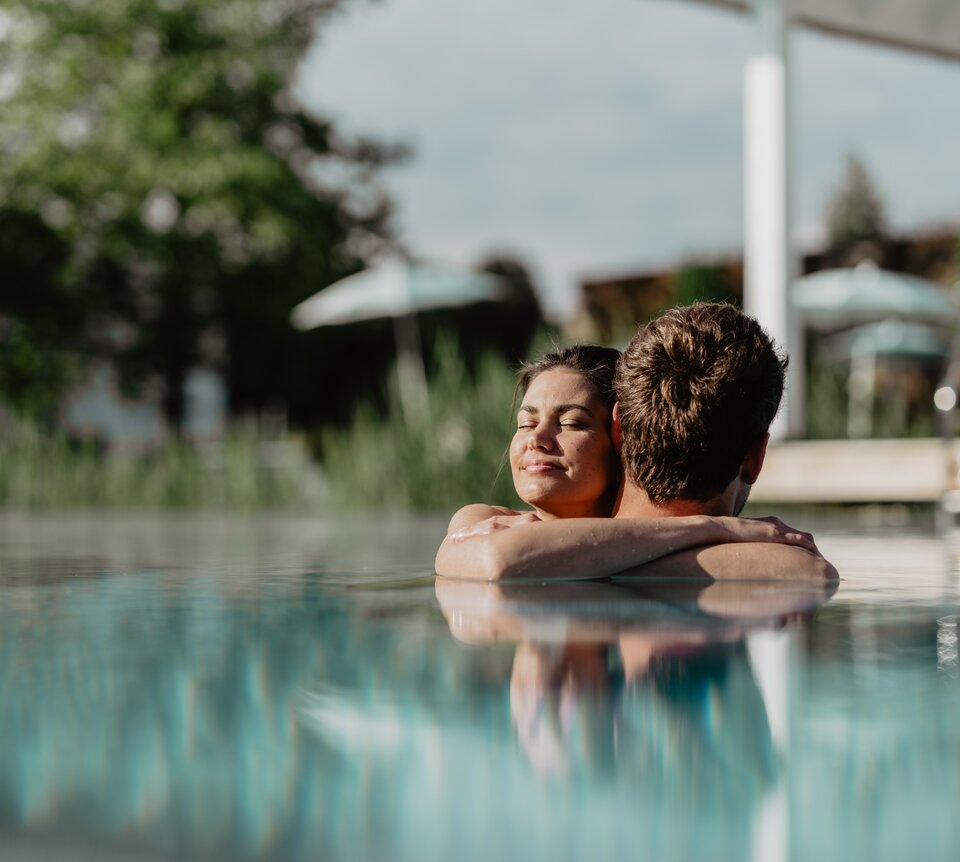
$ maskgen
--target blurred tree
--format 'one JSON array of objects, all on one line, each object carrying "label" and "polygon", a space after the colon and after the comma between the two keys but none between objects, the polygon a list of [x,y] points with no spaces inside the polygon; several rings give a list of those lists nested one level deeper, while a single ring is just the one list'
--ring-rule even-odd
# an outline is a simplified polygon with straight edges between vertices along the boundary
[{"label": "blurred tree", "polygon": [[492,254],[482,259],[477,266],[477,270],[500,277],[507,286],[508,292],[506,302],[499,306],[499,321],[490,326],[489,334],[509,360],[516,363],[527,358],[527,351],[534,335],[545,322],[532,277],[527,266],[519,258],[506,254]]},{"label": "blurred tree", "polygon": [[886,234],[886,220],[883,203],[863,162],[856,155],[849,155],[847,160],[844,178],[828,204],[827,219],[828,241],[830,249],[834,251],[847,250],[862,242],[882,241]]},{"label": "blurred tree", "polygon": [[6,403],[20,413],[36,419],[48,419],[54,414],[62,393],[72,379],[75,364],[68,349],[73,340],[73,323],[76,318],[75,301],[61,291],[56,276],[69,258],[69,248],[37,215],[0,208],[0,261],[3,265],[0,298],[0,393]]},{"label": "blurred tree", "polygon": [[305,421],[328,403],[351,398],[345,374],[318,385],[317,371],[342,364],[347,349],[354,351],[359,385],[380,373],[391,349],[359,351],[342,337],[297,340],[289,331],[288,310],[316,290],[358,269],[389,242],[389,203],[375,183],[376,170],[402,155],[401,149],[340,135],[328,120],[306,114],[290,94],[297,65],[320,25],[342,5],[342,0],[83,0],[8,0],[0,14],[0,153],[0,251],[3,273],[0,291],[0,338],[17,336],[21,360],[0,362],[0,386],[17,377],[17,386],[55,386],[60,377],[32,369],[27,353],[65,347],[114,360],[128,385],[160,376],[168,420],[177,428],[183,417],[185,375],[197,363],[218,368],[225,374],[235,412],[281,403]]},{"label": "blurred tree", "polygon": [[506,288],[505,300],[441,310],[421,315],[427,356],[437,356],[436,341],[450,331],[455,331],[461,357],[470,373],[475,372],[490,352],[500,355],[513,365],[527,358],[527,352],[534,335],[543,324],[544,318],[529,270],[519,258],[508,254],[491,254],[481,259],[475,266],[476,271],[492,274],[501,279]]},{"label": "blurred tree", "polygon": [[688,305],[698,301],[713,302],[734,302],[739,300],[732,283],[729,267],[693,262],[684,265],[675,272],[672,281],[673,301],[678,305]]}]

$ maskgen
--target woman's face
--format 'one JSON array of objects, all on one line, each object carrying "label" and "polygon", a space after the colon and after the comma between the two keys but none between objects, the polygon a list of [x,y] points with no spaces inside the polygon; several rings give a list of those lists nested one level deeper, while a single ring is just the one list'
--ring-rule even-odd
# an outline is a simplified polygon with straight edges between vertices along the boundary
[{"label": "woman's face", "polygon": [[514,483],[519,496],[546,517],[579,517],[610,514],[613,487],[618,475],[617,458],[611,439],[611,412],[588,379],[576,371],[558,368],[542,372],[532,381],[523,399],[517,418],[517,429],[510,447],[510,459]]}]

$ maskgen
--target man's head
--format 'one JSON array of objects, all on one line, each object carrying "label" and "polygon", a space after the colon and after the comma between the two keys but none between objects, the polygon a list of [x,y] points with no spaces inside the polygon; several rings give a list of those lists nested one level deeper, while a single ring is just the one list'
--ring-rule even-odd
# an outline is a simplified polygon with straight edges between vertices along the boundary
[{"label": "man's head", "polygon": [[622,458],[627,481],[641,488],[655,505],[677,500],[705,502],[722,493],[738,475],[750,484],[759,470],[769,427],[780,405],[787,363],[757,322],[730,305],[700,303],[671,310],[638,330],[619,361],[616,380]]}]

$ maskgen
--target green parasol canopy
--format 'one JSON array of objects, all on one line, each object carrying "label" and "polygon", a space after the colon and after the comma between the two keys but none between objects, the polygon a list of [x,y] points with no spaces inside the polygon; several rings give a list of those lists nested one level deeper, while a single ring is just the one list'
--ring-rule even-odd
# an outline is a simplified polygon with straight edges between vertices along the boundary
[{"label": "green parasol canopy", "polygon": [[801,313],[807,324],[816,329],[838,328],[893,318],[950,325],[957,319],[958,309],[950,294],[936,283],[915,276],[883,270],[870,263],[862,263],[855,267],[821,271],[796,279],[791,286],[790,300],[793,308]]}]

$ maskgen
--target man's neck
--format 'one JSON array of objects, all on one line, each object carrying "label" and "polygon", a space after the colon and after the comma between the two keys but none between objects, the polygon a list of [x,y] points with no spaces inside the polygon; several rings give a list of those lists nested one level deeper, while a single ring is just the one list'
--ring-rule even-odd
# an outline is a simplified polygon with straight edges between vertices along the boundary
[{"label": "man's neck", "polygon": [[649,518],[668,517],[700,514],[704,515],[725,516],[733,514],[733,509],[728,493],[721,494],[707,501],[699,501],[679,499],[669,500],[659,504],[652,502],[647,494],[639,487],[627,480],[623,485],[620,495],[614,508],[613,518]]}]

